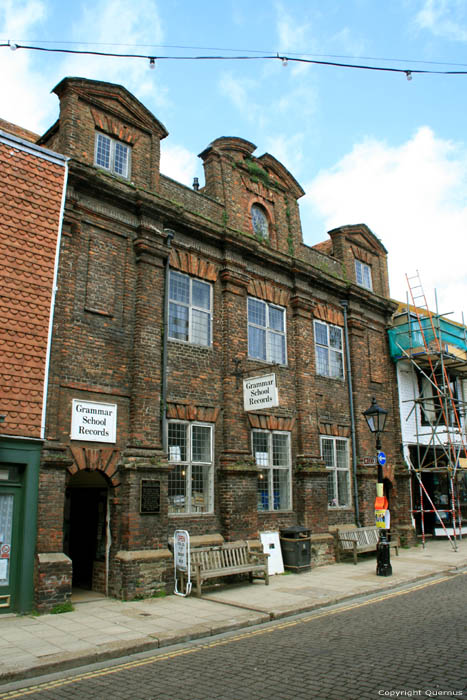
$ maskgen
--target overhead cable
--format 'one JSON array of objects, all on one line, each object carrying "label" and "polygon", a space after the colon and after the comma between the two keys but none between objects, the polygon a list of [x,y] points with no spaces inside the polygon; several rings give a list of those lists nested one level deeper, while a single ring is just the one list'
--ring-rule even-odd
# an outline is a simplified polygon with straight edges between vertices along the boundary
[{"label": "overhead cable", "polygon": [[455,75],[467,75],[467,70],[435,70],[412,68],[402,68],[330,61],[326,61],[281,54],[271,55],[250,55],[237,56],[207,55],[185,56],[151,55],[131,53],[118,53],[99,51],[43,47],[20,44],[9,40],[7,44],[0,44],[0,48],[9,48],[14,51],[19,49],[52,53],[98,56],[104,57],[146,59],[152,68],[156,61],[197,61],[201,60],[214,61],[237,61],[280,60],[285,67],[289,62],[344,68],[404,74],[409,80],[414,74]]}]

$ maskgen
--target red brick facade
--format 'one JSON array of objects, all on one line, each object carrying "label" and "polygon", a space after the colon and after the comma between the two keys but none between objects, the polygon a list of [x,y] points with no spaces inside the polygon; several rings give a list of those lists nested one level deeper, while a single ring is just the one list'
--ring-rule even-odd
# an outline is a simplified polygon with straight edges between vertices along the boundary
[{"label": "red brick facade", "polygon": [[[71,157],[49,387],[47,431],[41,485],[38,554],[74,547],[73,567],[88,567],[77,544],[69,545],[78,528],[96,563],[88,579],[112,595],[129,598],[166,586],[172,576],[168,542],[175,529],[187,529],[196,542],[259,538],[259,533],[299,524],[311,529],[313,558],[317,564],[333,558],[329,526],[355,522],[355,492],[347,506],[329,507],[327,485],[329,472],[321,455],[320,439],[340,440],[348,446],[349,485],[356,467],[361,524],[373,523],[376,468],[363,467],[363,458],[374,455],[374,443],[362,415],[374,396],[390,412],[383,444],[388,457],[394,524],[401,530],[408,527],[407,482],[400,455],[400,432],[395,377],[387,349],[386,326],[395,308],[389,297],[385,248],[364,224],[333,230],[328,244],[311,248],[303,244],[298,202],[304,190],[272,155],[254,156],[255,146],[242,138],[217,138],[202,154],[206,185],[194,191],[159,174],[159,143],[167,134],[163,126],[121,86],[72,78],[63,80],[55,90],[60,99],[60,118],[39,142]],[[185,514],[174,509],[173,482],[177,451],[167,455],[166,422],[213,427],[212,504]],[[212,296],[210,311],[210,343],[198,343],[172,338],[164,326],[167,272],[172,271],[207,284]],[[252,432],[290,436],[290,508],[258,507],[258,468],[252,449]],[[250,298],[280,312],[285,320],[286,361],[265,361],[249,357],[247,303]],[[344,368],[334,379],[317,372],[315,320],[325,328],[338,328],[343,340],[347,317],[356,433],[352,434],[345,346],[337,352]],[[73,401],[117,407],[116,440],[110,443],[69,438]],[[96,131],[131,148],[131,175],[126,180],[93,165]],[[274,408],[244,411],[243,381],[248,378],[274,374],[280,403]],[[148,483],[160,491],[159,512],[144,512],[141,495]],[[255,234],[251,205],[259,205],[268,223],[268,238]],[[371,271],[372,290],[356,284],[355,258]],[[85,507],[87,493],[95,525],[86,525],[79,513]]]}]

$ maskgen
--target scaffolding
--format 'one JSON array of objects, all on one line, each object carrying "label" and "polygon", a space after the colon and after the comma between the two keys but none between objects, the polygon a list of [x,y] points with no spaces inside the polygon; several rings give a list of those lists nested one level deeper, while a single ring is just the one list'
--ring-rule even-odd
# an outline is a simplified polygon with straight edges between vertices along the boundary
[{"label": "scaffolding", "polygon": [[427,534],[427,525],[431,526],[434,536],[445,535],[455,551],[457,547],[457,540],[467,533],[467,527],[463,525],[463,511],[467,506],[467,445],[465,428],[466,406],[464,393],[467,389],[467,364],[467,334],[465,325],[450,321],[438,313],[437,302],[435,314],[429,309],[418,272],[410,278],[406,275],[411,303],[408,296],[406,312],[400,315],[397,324],[389,331],[391,354],[395,361],[402,359],[409,360],[414,370],[413,397],[402,402],[411,404],[406,421],[412,417],[415,428],[415,441],[409,446],[404,444],[404,455],[412,476],[412,517],[419,529],[424,547]]}]

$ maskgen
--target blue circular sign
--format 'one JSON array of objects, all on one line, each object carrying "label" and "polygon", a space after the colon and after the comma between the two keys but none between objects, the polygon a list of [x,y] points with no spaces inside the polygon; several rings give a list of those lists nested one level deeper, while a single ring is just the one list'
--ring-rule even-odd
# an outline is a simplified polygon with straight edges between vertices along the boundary
[{"label": "blue circular sign", "polygon": [[378,452],[377,458],[378,462],[381,466],[384,466],[386,463],[386,456],[384,452]]}]

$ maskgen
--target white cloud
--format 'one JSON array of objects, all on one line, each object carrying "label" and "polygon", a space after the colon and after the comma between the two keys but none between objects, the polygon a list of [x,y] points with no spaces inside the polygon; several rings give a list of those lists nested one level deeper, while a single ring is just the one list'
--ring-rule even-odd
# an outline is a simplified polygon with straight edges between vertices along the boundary
[{"label": "white cloud", "polygon": [[[149,72],[147,60],[143,59],[57,54],[47,54],[21,49],[13,52],[2,48],[2,70],[0,76],[0,88],[4,96],[9,95],[2,103],[2,117],[34,131],[42,132],[56,120],[58,112],[58,99],[49,92],[65,75],[121,83],[141,100],[150,101],[154,109],[167,104],[167,89],[160,87],[157,69]],[[70,8],[67,40],[90,43],[73,45],[74,49],[121,53],[151,55],[154,51],[150,46],[159,45],[163,42],[163,31],[156,0],[133,0],[132,4],[126,0],[87,0]],[[36,36],[46,35],[56,39],[56,35],[50,35],[52,5],[49,0],[3,0],[0,10],[0,35],[15,40]]]},{"label": "white cloud", "polygon": [[[1,49],[2,69],[0,73],[0,91],[3,96],[2,105],[2,118],[34,131],[40,132],[53,121],[49,118],[57,99],[49,96],[51,85],[38,66],[34,52],[22,49],[14,51],[5,48]],[[25,0],[21,2],[14,0],[4,0],[0,9],[0,36],[18,43],[40,28],[47,17],[46,4],[39,0]]]},{"label": "white cloud", "polygon": [[[80,41],[85,37],[97,45],[89,47],[91,50],[127,54],[151,55],[155,51],[151,47],[163,43],[163,31],[156,0],[134,0],[130,3],[126,0],[98,0],[81,6],[81,15],[77,18],[73,28],[73,40]],[[84,56],[75,56],[71,55],[62,63],[63,74],[117,83],[121,84],[124,75],[124,86],[141,99],[150,95],[153,102],[159,107],[166,102],[166,92],[156,89],[155,85],[158,81],[157,70],[149,72],[149,63],[146,59]],[[117,41],[119,46],[112,45]]]},{"label": "white cloud", "polygon": [[296,133],[288,137],[284,135],[276,135],[267,139],[266,144],[267,151],[275,157],[280,162],[292,173],[299,170],[303,159],[303,143],[305,136],[303,133]]},{"label": "white cloud", "polygon": [[241,112],[242,118],[246,118],[250,122],[257,124],[261,127],[265,125],[265,110],[255,103],[253,97],[255,89],[258,84],[255,80],[248,78],[238,78],[230,72],[223,72],[219,84],[219,88],[220,92],[223,96],[227,97],[236,109]]},{"label": "white cloud", "polygon": [[287,11],[282,3],[277,2],[275,6],[276,12],[276,27],[279,43],[279,51],[288,51],[292,50],[296,51],[298,46],[309,46],[309,39],[308,35],[310,31],[310,24],[303,21],[303,14],[301,11],[295,18]]},{"label": "white cloud", "polygon": [[433,309],[437,290],[439,312],[456,312],[459,321],[460,313],[467,304],[467,276],[465,262],[465,240],[467,232],[467,203],[465,197],[467,185],[467,150],[465,144],[457,144],[437,138],[430,128],[422,126],[410,140],[398,147],[389,147],[386,143],[370,140],[358,144],[329,171],[320,173],[305,189],[308,193],[301,208],[305,222],[310,206],[324,219],[327,230],[346,224],[366,223],[387,248],[392,295],[404,301],[408,290],[405,274],[412,275],[419,271],[429,306]]},{"label": "white cloud", "polygon": [[200,162],[196,155],[180,145],[166,145],[162,141],[161,148],[161,172],[173,179],[187,186],[191,187],[193,182],[193,177],[197,175]]},{"label": "white cloud", "polygon": [[429,30],[436,36],[452,40],[465,42],[467,39],[467,17],[466,6],[464,0],[425,0],[425,3],[421,10],[417,13],[415,21],[419,28]]}]

